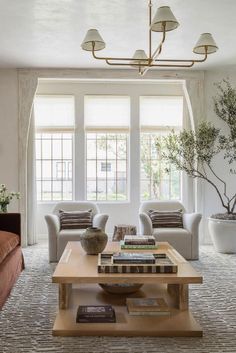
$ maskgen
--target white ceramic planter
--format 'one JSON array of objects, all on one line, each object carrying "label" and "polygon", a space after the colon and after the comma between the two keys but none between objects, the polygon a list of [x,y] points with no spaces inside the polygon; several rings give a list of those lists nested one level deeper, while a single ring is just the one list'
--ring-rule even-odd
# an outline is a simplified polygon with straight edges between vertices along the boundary
[{"label": "white ceramic planter", "polygon": [[217,251],[221,253],[236,253],[236,221],[232,220],[222,220],[218,219],[208,218],[208,224],[209,232],[211,236],[214,246],[216,250]]}]

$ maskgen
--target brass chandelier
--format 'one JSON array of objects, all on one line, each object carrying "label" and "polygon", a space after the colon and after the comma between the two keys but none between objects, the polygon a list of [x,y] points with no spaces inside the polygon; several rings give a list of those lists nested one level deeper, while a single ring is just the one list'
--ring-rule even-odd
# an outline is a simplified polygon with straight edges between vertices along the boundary
[{"label": "brass chandelier", "polygon": [[[148,0],[149,27],[148,36],[148,56],[143,49],[136,50],[132,58],[126,57],[101,57],[97,56],[96,52],[105,48],[105,43],[97,29],[89,29],[81,45],[82,49],[93,52],[91,53],[95,59],[104,61],[111,66],[129,66],[137,68],[140,75],[144,75],[151,67],[187,68],[191,67],[196,63],[205,62],[209,54],[216,52],[218,48],[211,34],[209,33],[205,33],[201,34],[199,39],[193,49],[194,54],[202,55],[202,59],[159,59],[166,37],[166,33],[175,29],[180,25],[168,6],[159,7],[155,15],[152,20],[152,0]],[[152,32],[161,32],[162,36],[161,40],[157,47],[153,51],[152,36]]]}]

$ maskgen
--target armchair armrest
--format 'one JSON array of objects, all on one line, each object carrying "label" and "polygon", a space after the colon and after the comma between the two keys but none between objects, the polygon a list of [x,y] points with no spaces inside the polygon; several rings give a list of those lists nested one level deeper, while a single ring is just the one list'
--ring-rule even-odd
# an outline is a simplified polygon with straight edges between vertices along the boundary
[{"label": "armchair armrest", "polygon": [[188,230],[191,234],[192,238],[192,259],[193,259],[197,260],[199,257],[199,224],[203,215],[196,213],[187,214],[189,213],[184,213],[183,216],[183,227]]},{"label": "armchair armrest", "polygon": [[188,231],[194,235],[198,234],[198,227],[201,220],[202,216],[201,214],[195,213],[187,214],[189,213],[184,213],[183,216],[183,227],[188,230]]},{"label": "armchair armrest", "polygon": [[106,224],[109,216],[106,214],[96,214],[93,218],[93,227],[97,227],[103,229],[101,230],[105,231]]},{"label": "armchair armrest", "polygon": [[143,235],[151,235],[153,233],[153,229],[151,220],[149,216],[145,213],[140,213],[139,216],[140,230],[140,234]]},{"label": "armchair armrest", "polygon": [[49,261],[52,262],[57,262],[57,235],[60,230],[60,223],[59,218],[57,215],[51,214],[47,214],[49,215],[45,215],[45,219],[47,224],[48,230],[49,250]]}]

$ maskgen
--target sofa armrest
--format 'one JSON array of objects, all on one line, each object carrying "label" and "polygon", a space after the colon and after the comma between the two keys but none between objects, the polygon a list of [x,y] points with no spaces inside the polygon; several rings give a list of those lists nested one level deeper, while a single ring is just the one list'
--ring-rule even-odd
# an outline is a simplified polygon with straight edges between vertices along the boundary
[{"label": "sofa armrest", "polygon": [[184,213],[183,216],[183,227],[191,233],[192,239],[192,259],[196,259],[196,261],[199,257],[199,226],[202,216],[201,214],[195,213],[187,214],[189,213]]},{"label": "sofa armrest", "polygon": [[19,213],[0,213],[0,230],[10,232],[19,235],[20,238],[21,236],[21,214]]},{"label": "sofa armrest", "polygon": [[45,215],[45,219],[47,224],[48,230],[49,250],[49,261],[52,262],[57,262],[57,237],[58,233],[60,230],[60,223],[59,218],[57,215],[51,214],[47,214],[49,215]]},{"label": "sofa armrest", "polygon": [[143,235],[151,235],[153,233],[153,229],[151,220],[149,216],[145,213],[140,213],[139,216],[140,230],[140,234]]},{"label": "sofa armrest", "polygon": [[104,232],[105,230],[106,224],[109,216],[106,214],[96,214],[93,218],[93,227],[101,228]]}]

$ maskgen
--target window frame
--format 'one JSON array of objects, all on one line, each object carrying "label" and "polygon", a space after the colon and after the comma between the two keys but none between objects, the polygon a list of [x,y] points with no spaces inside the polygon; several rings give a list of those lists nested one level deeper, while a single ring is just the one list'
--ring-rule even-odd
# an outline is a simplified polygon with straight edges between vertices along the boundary
[{"label": "window frame", "polygon": [[[157,131],[162,132],[168,132],[170,130],[164,129],[163,130],[147,131],[140,131],[140,196],[140,202],[148,201],[152,201],[158,198],[152,197],[153,192],[151,191],[153,179],[150,175],[150,178],[142,178],[142,165],[143,167],[141,148],[142,150],[142,139],[143,141],[142,135],[145,134],[149,135],[147,139],[148,141],[149,147],[149,158],[146,158],[146,162],[151,166],[152,162],[160,163],[159,169],[161,172],[162,168],[161,166],[162,162],[162,158],[151,158],[151,154],[152,148],[151,144],[152,136],[150,135],[158,135]],[[160,200],[181,200],[182,198],[182,174],[183,173],[179,172],[179,188],[180,192],[179,194],[179,198],[171,198],[172,190],[172,182],[173,180],[171,176],[171,171],[170,174],[167,179],[168,183],[168,190],[169,197],[167,198],[162,198],[162,194],[160,194]],[[148,189],[149,198],[143,198],[142,189],[142,183],[146,181],[149,185],[150,182]],[[162,181],[166,181],[166,179],[161,179],[160,185]],[[163,163],[165,164],[165,162],[163,159]]]},{"label": "window frame", "polygon": [[[173,130],[176,132],[183,130],[185,118],[184,107],[184,97],[181,95],[139,95],[139,113],[141,110],[141,102],[142,98],[148,97],[152,98],[175,99],[180,98],[182,101],[182,125],[170,125],[172,126],[164,125],[146,125],[142,124],[141,117],[141,113],[139,121],[140,125],[140,138],[139,142],[140,148],[140,166],[139,173],[140,191],[139,196],[140,202],[149,201],[155,200],[156,199],[150,196],[152,195],[151,188],[151,184],[149,188],[149,192],[150,198],[146,199],[142,198],[142,182],[145,180],[151,182],[151,178],[144,179],[141,174],[142,172],[142,161],[141,157],[142,139],[142,134],[152,134],[154,135],[160,133],[167,133]],[[171,199],[173,198],[163,199],[164,200],[183,200],[183,174],[180,170],[179,174],[180,176],[179,185],[180,193],[178,199]],[[171,182],[171,178],[169,178],[169,186]],[[153,161],[150,158],[149,161]],[[159,161],[156,158],[155,161]],[[151,152],[151,146],[150,149]],[[169,193],[170,195],[170,190]]]},{"label": "window frame", "polygon": [[[119,129],[121,130],[115,129],[99,129],[95,128],[95,129],[90,128],[85,130],[85,188],[84,193],[85,197],[85,201],[89,201],[103,204],[110,204],[129,203],[130,201],[130,131],[127,129]],[[125,137],[126,145],[126,159],[122,160],[122,161],[126,160],[126,199],[124,200],[113,200],[105,199],[107,200],[92,199],[88,199],[87,196],[87,184],[88,180],[87,167],[87,161],[91,160],[87,158],[87,134],[90,134],[88,133],[101,134],[126,134],[126,139]],[[97,193],[97,171],[96,174],[96,188],[96,195]],[[120,160],[116,158],[117,159],[114,159],[117,167],[117,160],[118,162]],[[109,161],[109,159],[107,159],[107,151],[106,153],[106,158],[104,158],[104,160]],[[96,162],[96,166],[97,164],[98,158],[92,160],[97,161]],[[106,179],[106,192],[107,190],[107,177]],[[117,176],[115,180],[116,182],[116,186],[117,184]],[[115,139],[116,143],[117,143],[117,138]],[[117,168],[116,169],[116,175],[117,173]],[[97,136],[96,138],[95,142],[96,140],[97,142]],[[107,142],[107,137],[106,140]],[[106,194],[107,196],[107,191]]]},{"label": "window frame", "polygon": [[[35,172],[36,194],[37,204],[54,204],[58,202],[69,201],[73,201],[75,198],[75,130],[76,126],[75,121],[76,117],[75,116],[75,96],[70,94],[37,94],[36,97],[54,98],[52,97],[61,98],[69,97],[73,99],[74,121],[74,125],[68,126],[45,126],[35,125],[35,139],[34,137],[35,145],[35,151],[36,153],[36,148],[37,134],[62,134],[61,139],[63,142],[63,134],[70,133],[71,135],[71,141],[72,145],[71,150],[72,156],[71,160],[72,166],[72,175],[71,184],[72,188],[71,199],[65,199],[61,198],[57,200],[52,199],[53,190],[52,186],[53,182],[52,175],[52,166],[53,158],[48,159],[51,164],[51,178],[49,181],[51,184],[51,200],[42,200],[42,188],[41,191],[41,199],[38,199],[37,184],[36,164],[37,160],[43,161],[42,156],[42,150],[41,153],[41,158],[38,160],[35,152]],[[61,183],[62,181],[62,187],[60,192],[62,197],[63,193],[63,183],[64,179],[62,178]],[[52,147],[53,141],[52,136],[50,136],[51,145]],[[42,186],[43,181],[42,177],[40,181]],[[64,158],[59,160],[63,163]],[[41,140],[41,149],[42,147],[42,138]],[[63,156],[63,151],[62,154]],[[42,176],[42,171],[41,174]],[[64,180],[67,181],[69,180]]]}]

